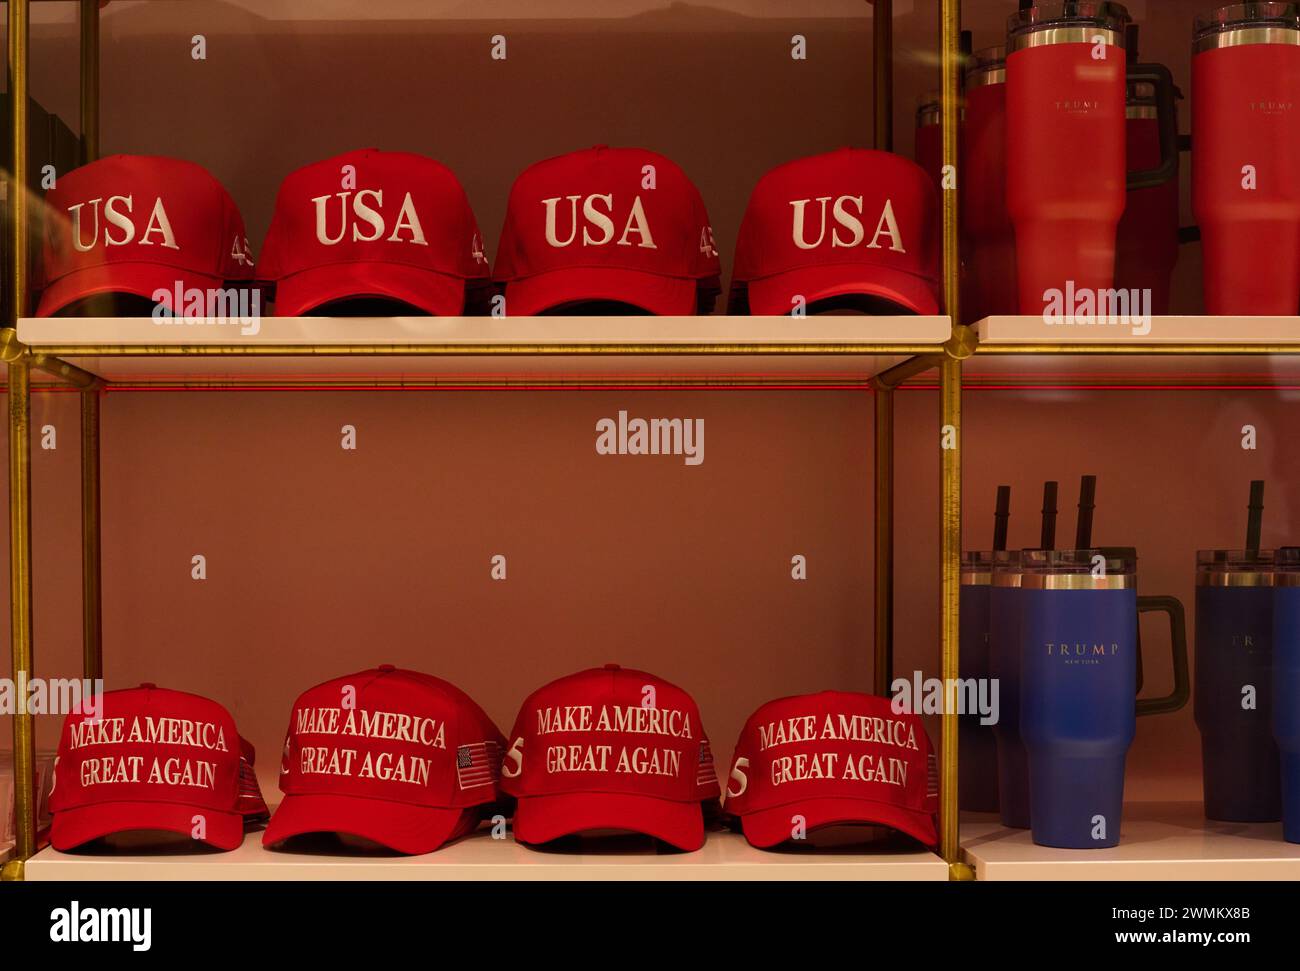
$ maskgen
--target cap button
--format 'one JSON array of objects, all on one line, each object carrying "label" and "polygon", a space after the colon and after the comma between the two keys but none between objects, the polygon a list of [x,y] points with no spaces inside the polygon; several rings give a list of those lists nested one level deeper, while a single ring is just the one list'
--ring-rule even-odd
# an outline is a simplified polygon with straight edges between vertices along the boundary
[{"label": "cap button", "polygon": [[395,666],[391,664],[383,664],[378,667],[379,671],[386,673],[390,673],[396,670]]},{"label": "cap button", "polygon": [[604,669],[607,670],[614,671],[621,670],[621,666],[617,664],[613,663],[608,663],[604,665]]},{"label": "cap button", "polygon": [[138,686],[142,689],[156,690],[157,684],[150,682],[144,682]]}]

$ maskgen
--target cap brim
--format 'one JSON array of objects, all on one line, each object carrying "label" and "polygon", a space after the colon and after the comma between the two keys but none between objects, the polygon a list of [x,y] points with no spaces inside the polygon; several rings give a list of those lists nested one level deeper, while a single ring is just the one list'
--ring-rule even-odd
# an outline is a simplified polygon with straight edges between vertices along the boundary
[{"label": "cap brim", "polygon": [[669,277],[638,271],[608,267],[577,267],[545,272],[506,283],[505,299],[507,316],[530,316],[571,303],[595,301],[611,301],[629,304],[658,316],[688,316],[696,314],[698,303],[698,281],[690,278]]},{"label": "cap brim", "polygon": [[466,280],[429,270],[397,263],[352,262],[323,265],[292,274],[275,281],[274,315],[282,317],[300,316],[332,302],[360,298],[386,298],[409,304],[432,316],[461,316],[464,310],[466,294]]},{"label": "cap brim", "polygon": [[684,851],[698,850],[704,843],[703,813],[699,802],[684,802],[620,793],[574,793],[519,798],[513,822],[515,838],[522,843],[538,844],[585,831],[609,829],[626,830],[652,836]]},{"label": "cap brim", "polygon": [[919,315],[933,316],[939,312],[936,285],[922,277],[903,271],[880,266],[870,266],[860,263],[809,266],[747,282],[749,313],[755,316],[790,315],[795,297],[802,297],[806,304],[834,297],[857,295],[886,299]]},{"label": "cap brim", "polygon": [[286,796],[275,811],[263,835],[263,846],[270,846],[291,837],[309,833],[330,832],[362,837],[404,854],[417,855],[432,852],[465,831],[464,809],[420,806],[361,797],[321,794],[298,794]]},{"label": "cap brim", "polygon": [[177,803],[131,802],[98,803],[54,812],[50,835],[51,843],[56,850],[66,851],[103,836],[131,831],[158,830],[192,836],[201,816],[204,823],[202,842],[223,850],[234,850],[242,844],[244,836],[244,817],[236,812],[225,812]]},{"label": "cap brim", "polygon": [[85,268],[69,273],[50,283],[42,292],[36,312],[37,317],[51,317],[73,303],[88,297],[110,293],[128,294],[152,300],[159,289],[173,295],[179,281],[183,289],[197,289],[206,290],[224,288],[227,282],[221,278],[152,263],[124,263],[120,262]]},{"label": "cap brim", "polygon": [[930,814],[870,800],[838,797],[806,800],[746,814],[741,817],[743,831],[749,843],[760,848],[769,848],[792,838],[795,816],[801,817],[804,830],[810,831],[832,825],[853,824],[872,824],[888,826],[933,847],[938,842],[934,819]]}]

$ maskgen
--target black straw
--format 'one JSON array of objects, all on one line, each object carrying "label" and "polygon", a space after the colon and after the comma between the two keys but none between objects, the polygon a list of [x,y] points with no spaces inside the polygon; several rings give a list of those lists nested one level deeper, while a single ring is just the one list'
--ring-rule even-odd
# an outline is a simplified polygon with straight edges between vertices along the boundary
[{"label": "black straw", "polygon": [[1083,550],[1091,549],[1092,538],[1093,516],[1095,505],[1096,483],[1097,479],[1096,475],[1086,475],[1081,478],[1075,549]]},{"label": "black straw", "polygon": [[1126,31],[1126,50],[1127,60],[1130,65],[1137,63],[1139,54],[1139,26],[1136,24],[1128,24]]},{"label": "black straw", "polygon": [[1260,547],[1260,542],[1263,508],[1264,480],[1253,480],[1250,485],[1250,495],[1248,509],[1248,519],[1246,543],[1246,550],[1251,553],[1257,553]]},{"label": "black straw", "polygon": [[1011,487],[1007,485],[1000,485],[997,489],[993,543],[993,551],[1005,551],[1007,547],[1007,536],[1009,516],[1009,508]]},{"label": "black straw", "polygon": [[1055,550],[1055,543],[1057,507],[1058,481],[1048,481],[1044,483],[1042,517],[1042,528],[1040,542],[1040,548],[1044,550]]}]

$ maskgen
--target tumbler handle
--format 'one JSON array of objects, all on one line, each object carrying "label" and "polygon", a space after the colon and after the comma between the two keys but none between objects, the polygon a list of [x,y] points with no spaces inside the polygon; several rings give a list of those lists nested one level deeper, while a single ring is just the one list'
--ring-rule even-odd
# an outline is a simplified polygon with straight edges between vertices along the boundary
[{"label": "tumbler handle", "polygon": [[1179,140],[1176,101],[1176,90],[1169,68],[1160,64],[1138,64],[1130,67],[1127,72],[1127,82],[1140,81],[1154,84],[1159,132],[1161,164],[1155,169],[1134,171],[1127,174],[1127,190],[1150,188],[1169,182],[1177,176],[1179,156]]},{"label": "tumbler handle", "polygon": [[1185,615],[1183,606],[1177,598],[1170,596],[1138,596],[1138,613],[1157,611],[1165,613],[1169,617],[1173,666],[1174,685],[1170,694],[1161,698],[1137,699],[1135,712],[1140,716],[1173,712],[1185,706],[1190,697],[1190,684],[1187,652]]}]

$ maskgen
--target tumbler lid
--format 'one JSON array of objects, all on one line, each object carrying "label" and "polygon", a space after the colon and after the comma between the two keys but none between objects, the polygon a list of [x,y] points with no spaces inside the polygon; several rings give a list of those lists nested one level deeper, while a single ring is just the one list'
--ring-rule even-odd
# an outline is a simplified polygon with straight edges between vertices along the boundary
[{"label": "tumbler lid", "polygon": [[1284,547],[1277,550],[1275,556],[1275,564],[1274,585],[1279,586],[1300,586],[1300,547]]},{"label": "tumbler lid", "polygon": [[1193,52],[1198,53],[1217,48],[1258,44],[1279,44],[1300,45],[1300,4],[1289,2],[1248,2],[1226,5],[1218,8],[1206,17],[1197,17],[1194,22],[1193,39]]},{"label": "tumbler lid", "polygon": [[940,120],[941,102],[940,92],[936,90],[927,90],[921,94],[917,101],[916,118],[916,124],[918,128],[939,124]]},{"label": "tumbler lid", "polygon": [[1025,551],[1022,562],[1022,587],[1034,589],[1103,590],[1136,588],[1137,555],[1134,547],[1100,547],[1088,549],[1066,550],[1041,550]]},{"label": "tumbler lid", "polygon": [[969,586],[986,586],[990,584],[992,579],[992,566],[995,553],[984,551],[967,551],[962,553],[961,560],[961,584]]},{"label": "tumbler lid", "polygon": [[1241,550],[1214,549],[1196,551],[1197,569],[1196,586],[1229,586],[1233,587],[1272,586],[1274,581],[1274,569],[1277,558],[1274,550]]},{"label": "tumbler lid", "polygon": [[991,581],[992,586],[1019,586],[1019,578],[1021,574],[1021,564],[1025,551],[1017,550],[1002,550],[990,553]]},{"label": "tumbler lid", "polygon": [[1005,67],[1006,49],[1001,45],[982,49],[970,56],[970,63],[965,72],[965,83],[968,88],[986,85],[1006,83]]},{"label": "tumbler lid", "polygon": [[1028,47],[1056,44],[1092,44],[1101,43],[1123,49],[1125,42],[1125,31],[1132,18],[1122,4],[1105,0],[1058,0],[1050,3],[1039,3],[1015,13],[1008,20],[1008,52],[1015,52]]}]

